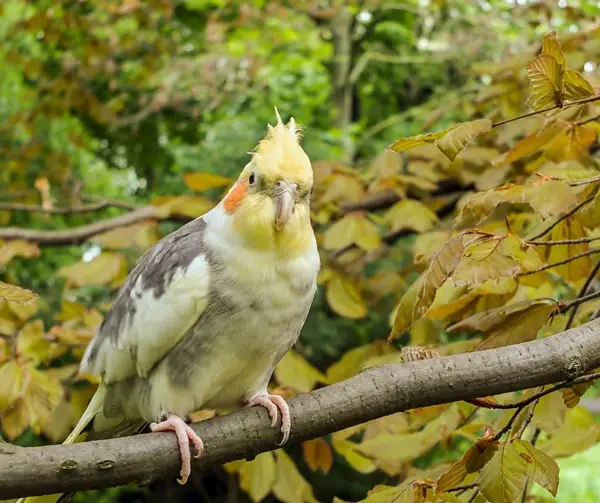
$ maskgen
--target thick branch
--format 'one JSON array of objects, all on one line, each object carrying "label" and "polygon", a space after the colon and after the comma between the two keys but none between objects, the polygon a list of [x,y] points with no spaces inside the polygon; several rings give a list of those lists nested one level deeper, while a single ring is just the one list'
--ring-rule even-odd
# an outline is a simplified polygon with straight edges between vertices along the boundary
[{"label": "thick branch", "polygon": [[[393,413],[414,408],[499,394],[569,380],[600,366],[600,320],[595,320],[583,326],[539,340],[507,347],[413,362],[402,365],[388,365],[371,368],[348,380],[293,398],[290,402],[292,417],[291,443],[320,436]],[[86,442],[73,445],[23,448],[0,444],[0,499],[100,488],[135,482],[142,483],[178,475],[180,461],[175,436],[169,433],[154,433],[125,438]],[[206,448],[205,454],[193,463],[196,470],[276,449],[279,435],[276,429],[270,427],[266,411],[261,408],[253,408],[201,422],[193,426],[204,440]]]},{"label": "thick branch", "polygon": [[160,208],[152,206],[148,206],[131,212],[131,213],[108,219],[101,220],[85,226],[78,227],[61,230],[45,230],[27,229],[15,227],[8,227],[0,229],[0,239],[21,239],[37,243],[41,245],[56,245],[79,244],[94,236],[118,227],[130,225],[148,219],[164,218],[161,214],[165,210]]}]

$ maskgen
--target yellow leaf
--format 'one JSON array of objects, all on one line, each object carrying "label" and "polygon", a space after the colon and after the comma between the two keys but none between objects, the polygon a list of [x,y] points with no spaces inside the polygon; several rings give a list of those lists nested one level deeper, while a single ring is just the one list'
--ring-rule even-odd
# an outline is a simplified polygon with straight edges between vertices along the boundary
[{"label": "yellow leaf", "polygon": [[191,218],[196,218],[206,213],[214,207],[214,202],[206,198],[192,195],[183,195],[172,197],[160,197],[152,200],[151,204],[161,208],[161,218],[167,218],[168,216],[181,215]]},{"label": "yellow leaf", "polygon": [[412,148],[429,143],[434,143],[438,139],[443,137],[449,130],[448,129],[439,132],[423,134],[415,136],[410,137],[402,138],[396,141],[391,145],[388,148],[397,152],[401,152],[406,151]]},{"label": "yellow leaf", "polygon": [[277,462],[276,477],[276,481],[272,489],[275,496],[284,503],[318,503],[314,497],[311,486],[301,475],[291,458],[282,450],[277,450],[275,454]]},{"label": "yellow leaf", "polygon": [[519,272],[523,270],[535,270],[542,264],[534,249],[514,236],[507,236],[478,239],[466,247],[462,258],[451,276],[456,286],[471,285],[477,285],[489,280],[514,277]]},{"label": "yellow leaf", "polygon": [[336,313],[344,317],[352,319],[357,319],[364,318],[368,313],[366,305],[357,286],[348,279],[343,276],[336,274],[326,285],[326,298],[329,305]]},{"label": "yellow leaf", "polygon": [[350,202],[360,200],[364,194],[363,186],[360,180],[355,176],[349,176],[345,174],[335,174],[327,179],[326,189],[322,196],[318,199],[321,204],[343,201],[348,201]]},{"label": "yellow leaf", "polygon": [[108,249],[126,249],[134,246],[143,249],[148,248],[157,242],[160,238],[158,231],[158,223],[154,221],[149,221],[145,222],[140,222],[132,225],[116,228],[104,233],[94,236],[89,241],[98,244],[103,248]]},{"label": "yellow leaf", "polygon": [[342,355],[340,359],[329,367],[326,373],[326,384],[332,384],[347,379],[359,373],[364,368],[365,362],[371,358],[381,355],[392,350],[388,344],[384,345],[380,343],[373,343],[353,348]]},{"label": "yellow leaf", "polygon": [[473,315],[469,318],[453,325],[447,329],[448,333],[467,330],[477,330],[483,332],[488,336],[474,349],[479,350],[489,349],[534,340],[539,330],[548,320],[549,315],[557,308],[556,300],[552,299],[538,299],[536,300],[526,300]]},{"label": "yellow leaf", "polygon": [[0,367],[0,411],[4,410],[12,402],[18,397],[22,387],[23,379],[23,373],[21,369],[13,359]]},{"label": "yellow leaf", "polygon": [[310,469],[314,471],[320,469],[325,473],[329,473],[332,467],[333,461],[333,456],[330,445],[322,438],[316,438],[302,443],[303,455],[306,462]]},{"label": "yellow leaf", "polygon": [[411,229],[421,233],[432,229],[439,221],[437,215],[421,202],[411,199],[404,199],[393,206],[386,215],[386,220],[390,225],[393,232],[405,229]]},{"label": "yellow leaf", "polygon": [[61,301],[61,311],[57,314],[55,318],[59,321],[65,321],[80,318],[82,317],[86,310],[86,308],[83,304],[67,300],[63,298]]},{"label": "yellow leaf", "polygon": [[187,186],[192,189],[198,191],[203,191],[215,188],[224,187],[233,183],[235,181],[230,178],[203,172],[199,173],[184,173],[184,180]]},{"label": "yellow leaf", "polygon": [[585,393],[592,385],[592,382],[577,384],[573,386],[562,390],[562,394],[565,405],[569,408],[574,408],[579,403],[580,399]]},{"label": "yellow leaf", "polygon": [[462,208],[457,220],[462,226],[471,222],[478,224],[491,215],[494,209],[502,203],[521,204],[528,204],[544,219],[554,215],[566,213],[577,204],[577,198],[572,188],[566,182],[550,180],[528,185],[508,185],[484,192],[480,192],[470,197]]},{"label": "yellow leaf", "polygon": [[461,420],[462,415],[457,405],[452,405],[436,418],[426,424],[423,429],[415,433],[392,435],[385,434],[364,441],[354,449],[370,458],[394,461],[408,461],[414,459],[427,452],[448,435],[457,427]]},{"label": "yellow leaf", "polygon": [[438,290],[452,273],[460,262],[464,248],[462,235],[458,235],[444,244],[432,259],[426,271],[415,281],[404,295],[396,309],[393,325],[389,340],[396,338],[416,321],[423,317],[433,302]]},{"label": "yellow leaf", "polygon": [[569,185],[563,182],[551,180],[526,187],[525,199],[538,214],[544,219],[552,216],[566,213],[575,206],[578,202],[573,190]]},{"label": "yellow leaf", "polygon": [[458,460],[438,478],[436,485],[436,492],[441,493],[445,492],[461,484],[468,474],[477,472],[483,468],[492,458],[498,449],[498,442],[490,440],[484,437],[480,439],[467,450],[462,457]]},{"label": "yellow leaf", "polygon": [[452,232],[447,230],[438,230],[429,232],[418,235],[415,240],[413,246],[413,252],[414,262],[417,264],[424,263],[428,263],[432,257],[452,236]]},{"label": "yellow leaf", "polygon": [[275,369],[275,377],[278,383],[297,392],[303,393],[307,393],[312,390],[317,382],[326,382],[325,376],[308,362],[307,360],[295,351],[289,351],[281,360]]},{"label": "yellow leaf", "polygon": [[[34,431],[39,434],[41,430],[41,423],[49,418],[53,411],[59,404],[63,396],[63,389],[60,382],[29,366],[18,370],[17,378],[22,384],[18,392],[18,396],[4,409],[0,415],[3,431],[10,439],[14,439],[22,433],[27,426],[31,426]],[[3,396],[0,392],[0,402]]]},{"label": "yellow leaf", "polygon": [[104,252],[88,262],[81,261],[72,265],[63,267],[58,270],[57,274],[66,277],[69,285],[79,287],[95,284],[118,286],[119,280],[123,280],[127,272],[127,265],[125,257],[120,254],[108,252]]},{"label": "yellow leaf", "polygon": [[578,126],[574,125],[565,129],[558,135],[554,139],[545,150],[545,154],[548,159],[558,162],[563,161],[579,159],[583,154],[594,142],[596,138],[596,132],[591,126]]},{"label": "yellow leaf", "polygon": [[9,263],[14,257],[18,256],[26,258],[38,257],[40,254],[40,250],[36,244],[23,240],[11,240],[3,242],[0,246],[0,267],[2,267]]},{"label": "yellow leaf", "polygon": [[589,411],[579,406],[572,409],[568,409],[566,413],[565,424],[561,429],[552,434],[550,438],[540,443],[538,448],[552,458],[565,457],[583,451],[597,443],[599,439],[600,429],[594,418]]},{"label": "yellow leaf", "polygon": [[493,123],[488,119],[480,119],[472,121],[461,123],[449,129],[443,137],[436,139],[435,144],[450,161],[454,161],[458,154],[475,138],[480,135],[490,131]]},{"label": "yellow leaf", "polygon": [[19,287],[15,285],[5,283],[0,281],[0,299],[4,299],[10,303],[21,304],[27,304],[33,301],[38,299],[38,295],[32,291]]},{"label": "yellow leaf", "polygon": [[527,482],[529,469],[527,461],[522,458],[512,442],[505,442],[500,445],[500,447],[489,462],[479,471],[478,485],[482,493],[490,503],[513,503],[516,499],[523,491]]},{"label": "yellow leaf", "polygon": [[528,101],[529,105],[536,110],[541,110],[550,106],[562,104],[562,94],[561,96],[563,69],[553,57],[547,54],[541,54],[531,63],[527,67],[532,93]]},{"label": "yellow leaf", "polygon": [[555,59],[559,66],[565,69],[565,61],[562,50],[556,36],[556,31],[551,31],[543,37],[543,42],[542,53],[550,56]]},{"label": "yellow leaf", "polygon": [[554,433],[561,429],[565,423],[566,411],[566,407],[559,393],[550,393],[539,400],[537,405],[534,410],[534,414],[532,420],[535,425],[540,428],[549,433]]},{"label": "yellow leaf", "polygon": [[564,96],[566,100],[575,100],[589,97],[594,95],[594,90],[587,80],[583,76],[581,73],[571,70],[566,70],[563,78]]},{"label": "yellow leaf", "polygon": [[357,232],[355,238],[355,242],[359,247],[368,252],[378,248],[381,244],[381,238],[377,226],[365,217],[361,215],[361,218],[357,218]]},{"label": "yellow leaf", "polygon": [[323,245],[325,249],[330,249],[330,250],[343,248],[354,243],[357,232],[357,219],[352,217],[351,215],[345,215],[344,217],[329,227],[325,232],[323,236]]},{"label": "yellow leaf", "polygon": [[559,468],[556,461],[535,447],[528,441],[516,439],[512,442],[520,457],[526,460],[528,464],[528,472],[529,478],[546,489],[554,496],[556,496],[559,482]]},{"label": "yellow leaf", "polygon": [[[553,270],[567,281],[576,281],[585,277],[589,274],[591,267],[591,261],[589,256],[555,267]],[[576,219],[570,217],[562,221],[552,229],[549,240],[570,240],[585,237],[586,235],[584,228]],[[550,263],[562,261],[589,250],[589,244],[585,243],[580,244],[558,245],[549,247],[543,252],[547,253],[546,262]]]},{"label": "yellow leaf", "polygon": [[240,487],[249,495],[253,502],[257,503],[265,498],[270,492],[275,482],[276,476],[276,463],[272,452],[266,452],[258,455],[253,461],[244,463],[239,470],[240,480]]},{"label": "yellow leaf", "polygon": [[565,129],[565,125],[555,121],[551,121],[533,134],[517,142],[514,147],[494,160],[493,164],[497,166],[507,163],[513,163],[523,158],[537,153],[554,138]]},{"label": "yellow leaf", "polygon": [[366,251],[370,251],[378,247],[382,243],[376,226],[371,222],[361,213],[351,213],[346,215],[327,229],[324,234],[323,246],[327,249],[337,249],[356,244]]},{"label": "yellow leaf", "polygon": [[51,344],[45,336],[43,324],[41,320],[35,320],[22,327],[17,336],[17,351],[19,355],[29,360],[35,365],[49,361],[53,357],[58,354],[56,344]]},{"label": "yellow leaf", "polygon": [[370,459],[356,451],[358,444],[345,439],[339,439],[334,437],[333,442],[333,446],[337,453],[341,455],[352,467],[355,470],[363,474],[368,474],[374,472],[377,468],[376,464]]}]

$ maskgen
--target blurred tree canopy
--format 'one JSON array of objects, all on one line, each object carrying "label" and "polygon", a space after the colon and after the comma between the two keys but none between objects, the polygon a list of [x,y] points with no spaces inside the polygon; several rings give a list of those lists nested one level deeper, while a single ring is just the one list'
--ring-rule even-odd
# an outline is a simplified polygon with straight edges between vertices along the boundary
[{"label": "blurred tree canopy", "polygon": [[[285,119],[293,115],[305,129],[305,148],[313,161],[316,183],[311,210],[323,262],[319,291],[300,341],[275,370],[274,388],[287,397],[348,378],[367,366],[405,361],[404,345],[416,346],[419,358],[498,347],[553,334],[597,316],[600,298],[597,293],[600,168],[598,160],[600,57],[600,3],[589,1],[432,0],[399,2],[362,1],[98,0],[4,0],[0,14],[0,260],[0,433],[19,446],[62,442],[86,406],[98,382],[77,372],[77,363],[122,281],[141,254],[162,236],[210,209],[231,185],[277,108]],[[590,386],[585,384],[547,395],[517,412],[492,407],[533,396],[537,389],[490,398],[486,402],[449,404],[401,413],[246,461],[234,462],[201,478],[194,489],[213,501],[256,501],[482,502],[545,501],[557,492],[559,459],[596,445],[600,431],[594,415],[578,401]],[[122,488],[77,495],[77,501],[151,501],[145,489]],[[533,482],[548,491],[528,494]]]}]

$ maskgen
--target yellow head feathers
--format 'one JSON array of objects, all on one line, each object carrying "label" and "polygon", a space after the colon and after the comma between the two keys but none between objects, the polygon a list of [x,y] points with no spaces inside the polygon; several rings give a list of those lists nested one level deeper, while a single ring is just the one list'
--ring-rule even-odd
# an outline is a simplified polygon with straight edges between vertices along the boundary
[{"label": "yellow head feathers", "polygon": [[302,186],[312,186],[313,174],[310,160],[300,145],[301,135],[301,130],[292,117],[285,126],[277,110],[275,107],[277,122],[275,126],[268,125],[268,132],[264,139],[260,141],[253,154],[252,169],[257,169],[263,176],[273,180],[282,179],[297,183]]}]

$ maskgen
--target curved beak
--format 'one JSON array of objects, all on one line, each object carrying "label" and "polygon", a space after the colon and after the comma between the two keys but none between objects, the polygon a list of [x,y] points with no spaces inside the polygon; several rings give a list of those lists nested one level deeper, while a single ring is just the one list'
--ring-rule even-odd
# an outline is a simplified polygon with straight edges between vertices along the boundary
[{"label": "curved beak", "polygon": [[274,226],[276,231],[281,231],[290,219],[294,210],[297,188],[297,184],[290,184],[280,179],[275,185],[275,193],[274,197],[275,209],[275,219]]}]

